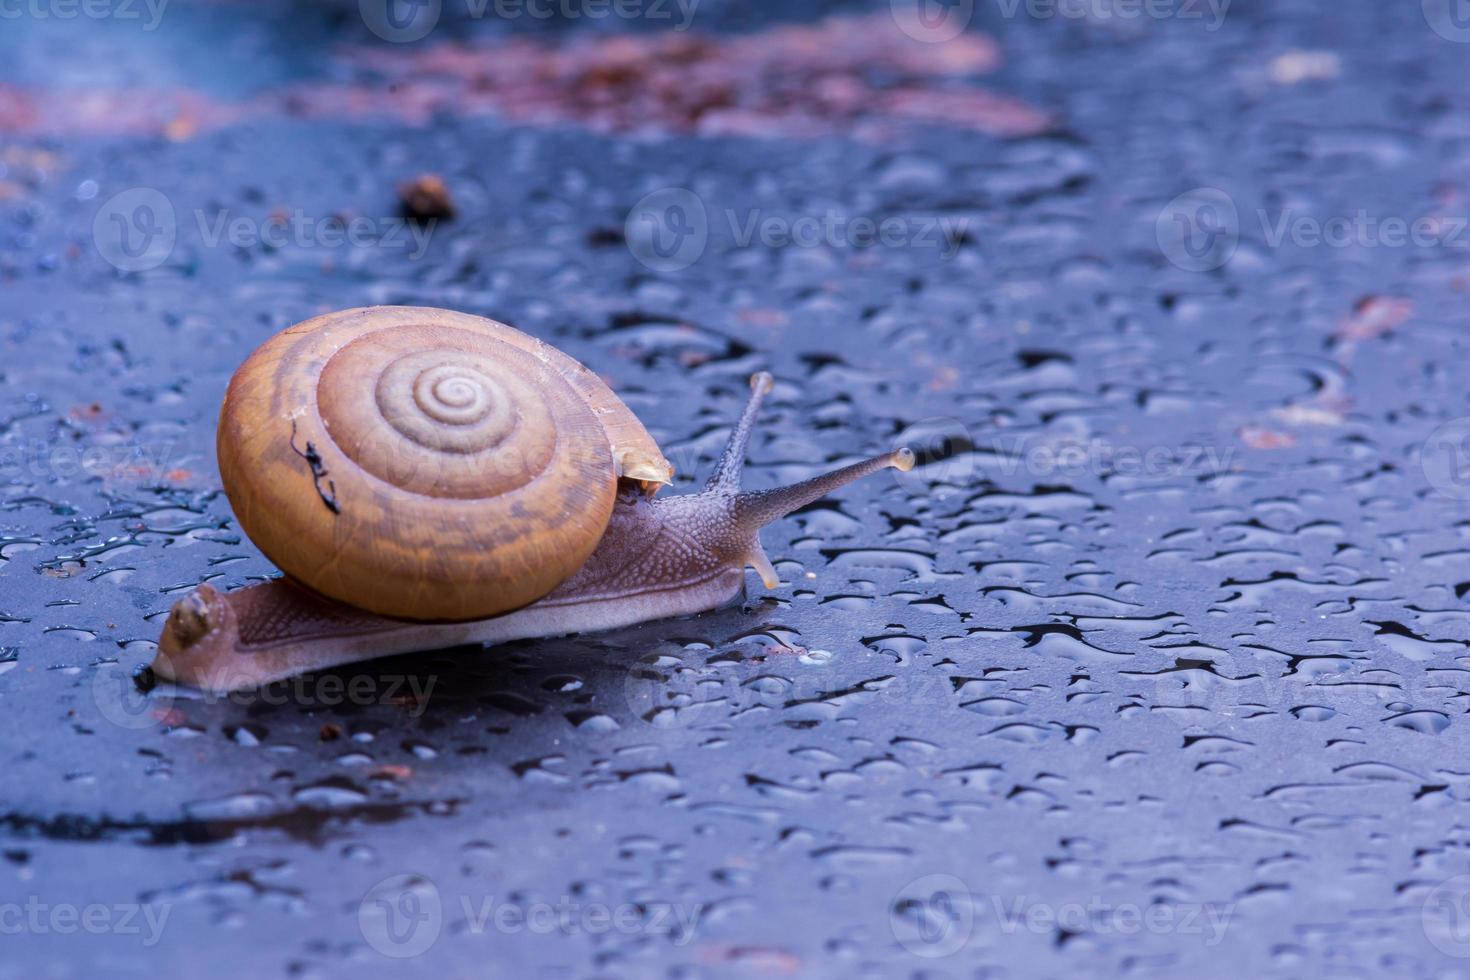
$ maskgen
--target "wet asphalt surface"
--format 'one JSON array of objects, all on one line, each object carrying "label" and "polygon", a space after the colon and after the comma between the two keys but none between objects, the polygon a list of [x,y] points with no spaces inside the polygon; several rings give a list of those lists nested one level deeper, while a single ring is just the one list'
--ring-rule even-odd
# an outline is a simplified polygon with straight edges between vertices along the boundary
[{"label": "wet asphalt surface", "polygon": [[[0,977],[239,976],[1456,976],[1470,974],[1470,720],[1470,450],[1464,336],[1470,257],[1468,31],[1434,4],[1235,2],[1219,22],[1203,3],[1137,19],[984,3],[958,41],[909,41],[882,5],[721,5],[708,0],[691,23],[698,47],[670,52],[665,22],[467,18],[452,5],[425,40],[391,45],[367,32],[353,5],[174,4],[149,31],[137,21],[7,17],[0,30],[0,708],[6,719],[0,817]],[[689,480],[707,472],[756,369],[779,379],[746,472],[752,487],[909,442],[931,465],[858,485],[764,532],[784,585],[712,614],[599,635],[398,657],[225,700],[133,685],[172,603],[200,580],[235,588],[275,572],[235,527],[213,464],[214,416],[232,369],[270,333],[325,310],[380,303],[447,306],[512,322],[582,359],[623,394]],[[396,185],[426,171],[444,175],[458,215],[429,228],[399,220]],[[571,78],[536,68],[576,44]]]}]

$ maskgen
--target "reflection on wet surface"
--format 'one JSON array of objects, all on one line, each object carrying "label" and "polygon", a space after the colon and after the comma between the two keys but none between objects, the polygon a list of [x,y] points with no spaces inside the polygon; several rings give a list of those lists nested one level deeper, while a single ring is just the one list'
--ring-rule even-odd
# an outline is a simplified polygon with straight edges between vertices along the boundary
[{"label": "reflection on wet surface", "polygon": [[[989,20],[1005,68],[982,83],[1057,120],[1055,128],[1010,141],[940,120],[878,142],[822,132],[705,136],[684,125],[650,143],[602,134],[584,117],[535,128],[495,115],[443,118],[431,128],[262,114],[222,128],[42,142],[22,123],[0,157],[0,688],[11,730],[0,826],[0,902],[137,903],[170,910],[159,938],[32,931],[0,977],[63,958],[81,975],[227,962],[259,975],[391,970],[401,954],[425,971],[631,976],[750,972],[886,976],[927,967],[939,975],[1448,973],[1470,961],[1451,914],[1470,868],[1465,702],[1470,686],[1470,535],[1463,314],[1467,256],[1448,231],[1466,211],[1463,47],[1431,32],[1417,9],[1359,5],[1343,20],[1303,2],[1240,6],[1223,23]],[[265,336],[315,313],[374,302],[447,306],[504,319],[557,345],[601,373],[650,427],[687,481],[705,476],[758,368],[778,377],[747,475],[766,487],[908,441],[929,465],[858,485],[764,532],[782,587],[706,615],[597,635],[400,657],[225,699],[133,684],[172,602],[202,580],[229,589],[274,573],[236,527],[214,471],[213,423],[228,375]],[[93,224],[115,196],[142,187],[164,195],[177,239],[156,264],[123,274]],[[639,262],[638,202],[680,188],[704,208],[703,245],[678,269]],[[1361,212],[1438,228],[1432,247],[1365,239],[1340,248],[1274,229]],[[785,243],[758,230],[826,218],[902,219],[900,244]],[[417,241],[397,220],[397,183],[428,170],[445,175],[459,212]],[[1218,187],[1238,214],[1228,257],[1199,248],[1221,201],[1189,198],[1200,236],[1159,232],[1177,194]],[[321,71],[351,75],[366,41],[353,36]],[[416,63],[459,48],[376,48],[373,58]],[[358,217],[373,234],[335,247],[322,234]],[[537,51],[590,39],[516,39]],[[294,84],[261,67],[260,91]],[[921,240],[942,218],[962,235]],[[268,17],[226,4],[210,16]],[[842,63],[877,88],[889,77]],[[588,917],[626,912],[625,929]]]}]

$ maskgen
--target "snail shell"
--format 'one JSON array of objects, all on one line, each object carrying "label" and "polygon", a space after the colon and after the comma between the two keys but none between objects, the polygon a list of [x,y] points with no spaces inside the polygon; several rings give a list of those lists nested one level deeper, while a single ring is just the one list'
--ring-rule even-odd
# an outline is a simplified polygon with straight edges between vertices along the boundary
[{"label": "snail shell", "polygon": [[288,576],[323,595],[387,617],[448,621],[479,619],[524,606],[551,591],[581,566],[596,547],[610,519],[620,477],[640,482],[648,489],[669,482],[672,469],[637,418],[594,373],[558,350],[497,321],[446,310],[378,306],[326,314],[289,328],[263,344],[232,377],[221,413],[217,447],[222,482],[243,532]]}]

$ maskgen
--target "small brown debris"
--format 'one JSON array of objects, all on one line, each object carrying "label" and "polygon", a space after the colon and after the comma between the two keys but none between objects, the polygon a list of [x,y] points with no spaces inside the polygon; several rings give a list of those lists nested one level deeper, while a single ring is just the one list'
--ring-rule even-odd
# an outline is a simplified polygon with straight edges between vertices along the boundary
[{"label": "small brown debris", "polygon": [[960,371],[954,365],[944,365],[935,368],[930,377],[925,384],[926,389],[930,391],[945,391],[953,389],[961,379]]},{"label": "small brown debris", "polygon": [[1405,323],[1414,311],[1413,301],[1408,298],[1370,295],[1359,300],[1355,305],[1352,315],[1344,320],[1336,332],[1336,338],[1347,340],[1365,340],[1380,337]]},{"label": "small brown debris", "polygon": [[129,481],[149,481],[156,478],[156,471],[153,466],[145,463],[118,465],[109,471],[109,475],[115,479]]},{"label": "small brown debris", "polygon": [[447,186],[441,177],[431,174],[425,174],[400,184],[398,190],[404,216],[418,222],[453,218],[457,209]]},{"label": "small brown debris", "polygon": [[188,115],[178,115],[168,121],[163,128],[163,134],[170,142],[185,142],[196,136],[199,130],[199,122],[194,118]]},{"label": "small brown debris", "polygon": [[370,778],[379,779],[390,779],[398,781],[407,781],[413,774],[411,767],[399,764],[385,764],[375,767],[370,773]]},{"label": "small brown debris", "polygon": [[20,146],[11,146],[0,150],[0,164],[13,171],[24,171],[33,176],[45,178],[54,175],[61,167],[63,162],[61,157],[52,151]]},{"label": "small brown debris", "polygon": [[1267,450],[1290,448],[1296,445],[1296,439],[1292,434],[1281,432],[1257,425],[1248,425],[1241,428],[1238,434],[1243,443],[1252,449]]},{"label": "small brown debris", "polygon": [[720,943],[701,948],[701,960],[710,964],[737,963],[759,973],[792,974],[799,972],[803,963],[799,956],[783,948],[760,946],[742,946]]},{"label": "small brown debris", "polygon": [[[315,487],[321,500],[328,509],[335,514],[341,514],[340,506],[336,498],[335,481],[329,479],[329,473],[324,464],[321,456],[312,441],[308,440],[304,452],[295,446],[297,423],[293,420],[290,447],[299,456],[307,462],[313,477]],[[328,489],[324,489],[322,483],[325,478]]]},{"label": "small brown debris", "polygon": [[344,730],[339,724],[333,723],[326,723],[321,726],[320,733],[320,741],[325,742],[332,742],[338,740],[344,734]]},{"label": "small brown debris", "polygon": [[413,694],[402,694],[391,697],[390,702],[394,707],[412,712],[418,709],[421,703],[418,697]]}]

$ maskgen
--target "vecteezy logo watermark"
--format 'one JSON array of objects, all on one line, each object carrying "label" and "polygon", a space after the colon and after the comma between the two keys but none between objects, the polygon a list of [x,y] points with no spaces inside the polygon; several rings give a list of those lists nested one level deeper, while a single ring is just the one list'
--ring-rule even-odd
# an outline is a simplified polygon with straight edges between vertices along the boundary
[{"label": "vecteezy logo watermark", "polygon": [[[377,217],[332,215],[316,218],[299,209],[275,211],[263,217],[233,214],[227,208],[211,212],[194,208],[192,229],[202,247],[212,249],[227,246],[244,250],[319,249],[373,249],[404,252],[411,262],[424,257],[439,220],[419,222],[400,216]],[[99,253],[106,261],[123,272],[142,272],[159,267],[169,259],[177,245],[181,228],[173,203],[157,189],[140,187],[123,191],[103,203],[93,221],[93,238]]]},{"label": "vecteezy logo watermark", "polygon": [[443,926],[443,908],[440,894],[433,882],[421,876],[404,874],[389,877],[376,884],[362,899],[358,913],[359,928],[364,938],[374,950],[389,958],[411,958],[426,952],[437,940]]},{"label": "vecteezy logo watermark", "polygon": [[1186,729],[1205,723],[1213,711],[1243,700],[1238,689],[1232,689],[1234,701],[1227,692],[1226,682],[1215,673],[1213,664],[1201,662],[1168,668],[1154,673],[1130,676],[1130,693],[1140,694],[1147,698],[1150,712]]},{"label": "vecteezy logo watermark", "polygon": [[80,906],[72,903],[47,903],[32,895],[24,903],[10,901],[0,902],[0,936],[57,934],[70,935],[81,933],[96,935],[141,936],[141,946],[152,948],[159,942],[173,906],[168,903],[124,903],[112,904],[92,903]]},{"label": "vecteezy logo watermark", "polygon": [[974,927],[974,897],[961,879],[951,874],[931,874],[912,881],[900,890],[889,910],[890,927],[896,940],[910,953],[925,958],[938,958],[950,956],[962,949],[970,940]]},{"label": "vecteezy logo watermark", "polygon": [[164,263],[172,253],[177,239],[177,225],[174,207],[169,199],[156,189],[139,187],[123,191],[110,198],[99,208],[93,223],[93,240],[99,252],[107,262],[123,272],[141,272],[156,268]]},{"label": "vecteezy logo watermark", "polygon": [[705,906],[646,901],[613,905],[575,900],[565,895],[555,902],[502,901],[492,895],[463,893],[447,908],[436,884],[422,875],[400,874],[385,879],[371,888],[359,905],[358,924],[367,943],[382,955],[401,960],[422,955],[436,943],[449,917],[457,914],[456,931],[479,935],[493,932],[505,935],[528,934],[549,936],[662,935],[678,947],[691,942]]},{"label": "vecteezy logo watermark", "polygon": [[144,20],[142,30],[151,32],[158,27],[170,0],[0,0],[0,21],[23,19],[70,21],[77,19],[129,21]]},{"label": "vecteezy logo watermark", "polygon": [[927,43],[943,43],[958,37],[967,27],[973,18],[975,6],[974,0],[889,0],[894,21],[904,33],[916,40]]},{"label": "vecteezy logo watermark", "polygon": [[[671,30],[684,32],[691,26],[699,0],[454,0],[463,4],[463,15],[476,21],[491,17],[503,20],[529,19],[543,21],[603,20],[609,18],[666,23],[672,22]],[[359,0],[359,10],[364,23],[372,33],[386,41],[397,43],[409,43],[423,39],[437,26],[443,13],[443,0]]]},{"label": "vecteezy logo watermark", "polygon": [[1232,0],[996,0],[996,5],[1004,19],[1014,19],[1018,16],[1039,20],[1061,19],[1086,20],[1101,23],[1117,21],[1158,20],[1208,20],[1204,29],[1214,32],[1222,26]]},{"label": "vecteezy logo watermark", "polygon": [[1427,896],[1421,908],[1421,924],[1426,937],[1435,948],[1446,955],[1458,958],[1470,958],[1470,875],[1458,875],[1439,883]]},{"label": "vecteezy logo watermark", "polygon": [[[892,215],[880,218],[830,209],[820,214],[769,213],[761,209],[726,209],[718,213],[731,242],[739,250],[758,245],[769,249],[802,248],[864,249],[873,247],[935,250],[941,259],[951,259],[966,240],[969,218],[937,215]],[[647,195],[634,206],[624,224],[625,241],[636,259],[655,272],[673,272],[689,267],[703,256],[714,228],[704,201],[686,188],[666,188]]]},{"label": "vecteezy logo watermark", "polygon": [[168,716],[174,699],[167,695],[153,695],[141,689],[127,670],[117,663],[103,663],[96,668],[92,681],[92,696],[100,714],[113,725],[127,730],[140,731],[161,725]]},{"label": "vecteezy logo watermark", "polygon": [[1470,43],[1470,0],[1421,0],[1421,7],[1427,23],[1434,32],[1444,39],[1459,43]]},{"label": "vecteezy logo watermark", "polygon": [[634,258],[653,271],[667,273],[688,268],[702,256],[708,243],[709,233],[708,215],[703,201],[693,192],[683,188],[665,188],[646,195],[630,211],[625,221],[625,240]]},{"label": "vecteezy logo watermark", "polygon": [[383,40],[395,43],[410,43],[426,37],[438,24],[442,11],[442,0],[359,0],[359,12],[364,23],[371,32]]},{"label": "vecteezy logo watermark", "polygon": [[1433,431],[1423,444],[1420,457],[1421,467],[1429,484],[1440,493],[1456,499],[1470,499],[1470,417],[1462,417],[1442,424]]},{"label": "vecteezy logo watermark", "polygon": [[1239,241],[1239,216],[1233,199],[1219,188],[1203,187],[1184,192],[1168,203],[1158,215],[1155,225],[1156,241],[1163,255],[1176,266],[1187,271],[1198,272],[1210,271],[1221,267],[1233,256]]}]

